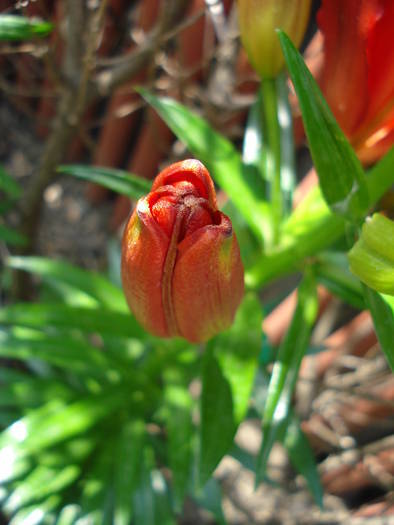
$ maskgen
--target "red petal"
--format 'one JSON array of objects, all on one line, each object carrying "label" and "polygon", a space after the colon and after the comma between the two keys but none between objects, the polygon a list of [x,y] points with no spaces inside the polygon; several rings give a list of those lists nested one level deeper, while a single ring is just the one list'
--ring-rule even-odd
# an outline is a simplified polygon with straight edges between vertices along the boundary
[{"label": "red petal", "polygon": [[200,196],[208,200],[210,205],[215,209],[217,209],[215,189],[211,178],[205,166],[199,161],[195,159],[187,159],[173,164],[162,171],[156,178],[152,186],[152,191],[157,190],[159,187],[174,184],[181,181],[186,181],[192,183],[197,190]]},{"label": "red petal", "polygon": [[365,34],[365,19],[361,17],[363,8],[369,3],[364,0],[324,0],[317,16],[318,24],[324,36],[324,47],[325,59],[323,68],[321,84],[323,92],[334,114],[345,133],[350,136],[357,127],[367,109],[368,95],[366,45]]},{"label": "red petal", "polygon": [[238,244],[229,219],[221,213],[221,221],[219,225],[211,225],[200,229],[183,240],[178,247],[178,254],[174,270],[172,286],[172,298],[179,334],[192,342],[200,342],[205,341],[220,331],[229,327],[233,321],[236,310],[242,298],[244,285],[243,278],[243,271]]},{"label": "red petal", "polygon": [[368,80],[370,95],[370,106],[368,114],[368,120],[373,118],[387,106],[389,102],[393,103],[394,91],[394,47],[393,42],[394,20],[394,4],[393,0],[380,0],[376,9],[376,22],[371,29],[368,35],[367,50],[367,54],[369,69],[369,76]]},{"label": "red petal", "polygon": [[136,318],[147,331],[162,337],[168,337],[168,333],[162,305],[162,289],[161,284],[164,264],[169,242],[168,238],[153,218],[152,218],[146,198],[141,198],[125,229],[122,244],[122,282],[125,295],[130,308]]}]

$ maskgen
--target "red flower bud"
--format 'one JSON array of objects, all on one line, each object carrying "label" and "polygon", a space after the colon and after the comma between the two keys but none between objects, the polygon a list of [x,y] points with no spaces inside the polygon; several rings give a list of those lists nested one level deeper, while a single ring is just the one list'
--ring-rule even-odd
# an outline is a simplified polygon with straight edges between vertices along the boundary
[{"label": "red flower bud", "polygon": [[160,173],[156,178],[149,194],[138,201],[137,206],[127,223],[122,242],[122,279],[124,292],[131,311],[146,330],[158,336],[165,337],[181,336],[192,342],[202,342],[230,326],[243,294],[243,269],[237,241],[229,218],[217,209],[215,188],[206,168],[198,160],[186,160],[172,165]]}]

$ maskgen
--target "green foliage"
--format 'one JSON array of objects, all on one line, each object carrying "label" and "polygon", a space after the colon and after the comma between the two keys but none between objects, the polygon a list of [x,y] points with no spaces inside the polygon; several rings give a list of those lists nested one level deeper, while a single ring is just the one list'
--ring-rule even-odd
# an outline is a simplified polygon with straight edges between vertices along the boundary
[{"label": "green foliage", "polygon": [[131,198],[137,199],[144,195],[150,191],[151,183],[147,180],[127,172],[121,170],[110,168],[81,165],[77,164],[65,165],[59,166],[57,170],[59,173],[72,175],[81,179],[101,185],[117,193],[125,195]]},{"label": "green foliage", "polygon": [[53,25],[47,22],[30,19],[22,16],[6,14],[0,14],[0,41],[15,41],[26,40],[39,37],[41,38],[49,35],[53,29]]}]

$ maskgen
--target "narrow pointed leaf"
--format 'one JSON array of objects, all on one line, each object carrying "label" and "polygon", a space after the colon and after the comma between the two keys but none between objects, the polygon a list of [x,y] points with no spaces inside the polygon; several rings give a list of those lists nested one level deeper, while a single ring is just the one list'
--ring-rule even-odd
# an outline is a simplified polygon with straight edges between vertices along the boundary
[{"label": "narrow pointed leaf", "polygon": [[127,525],[131,522],[132,512],[132,494],[137,488],[139,479],[138,474],[140,470],[145,436],[145,423],[141,420],[133,420],[125,424],[121,431],[117,445],[115,449],[115,461],[114,484],[115,495],[114,502],[114,525]]},{"label": "narrow pointed leaf", "polygon": [[369,204],[365,175],[357,157],[337,123],[316,82],[306,66],[302,57],[284,32],[279,31],[279,37],[288,68],[297,94],[310,147],[312,156],[318,175],[323,194],[333,212],[356,220],[365,215]]},{"label": "narrow pointed leaf", "polygon": [[0,324],[15,326],[19,325],[34,328],[44,328],[50,326],[58,328],[74,329],[90,333],[97,333],[105,335],[113,335],[121,337],[131,337],[142,338],[145,333],[135,319],[131,314],[105,310],[104,308],[97,308],[71,307],[67,305],[52,303],[21,303],[8,306],[0,310]]},{"label": "narrow pointed leaf", "polygon": [[225,377],[221,368],[211,349],[207,349],[203,358],[202,381],[201,408],[201,418],[200,439],[201,443],[200,470],[199,482],[200,486],[204,485],[224,455],[230,449],[236,429],[233,412],[233,403],[230,385]]},{"label": "narrow pointed leaf", "polygon": [[365,298],[372,316],[377,336],[383,352],[392,371],[394,372],[394,296],[382,295],[364,285],[363,286]]},{"label": "narrow pointed leaf", "polygon": [[12,268],[29,272],[39,275],[44,279],[53,280],[66,283],[79,291],[81,290],[95,299],[104,306],[119,311],[129,312],[121,289],[116,287],[110,283],[108,279],[101,275],[90,271],[84,270],[64,261],[52,260],[47,258],[31,256],[32,257],[24,257],[14,256],[7,260],[8,265]]},{"label": "narrow pointed leaf", "polygon": [[78,178],[101,185],[117,193],[125,195],[133,199],[138,199],[149,192],[151,187],[151,182],[141,177],[118,169],[95,166],[88,166],[78,164],[62,165],[57,168],[58,173],[69,174]]},{"label": "narrow pointed leaf", "polygon": [[0,17],[0,41],[14,41],[30,39],[36,37],[45,37],[49,35],[53,29],[53,25],[47,22],[30,19],[22,16],[6,14],[2,14]]},{"label": "narrow pointed leaf", "polygon": [[258,299],[253,293],[246,295],[237,312],[234,323],[229,330],[218,335],[207,344],[218,361],[223,374],[231,388],[235,421],[238,426],[246,415],[258,365],[258,359],[262,344],[262,335],[261,331],[262,319],[262,308]]},{"label": "narrow pointed leaf", "polygon": [[306,275],[298,290],[298,302],[290,326],[278,351],[277,359],[274,365],[268,389],[263,415],[263,439],[258,459],[257,476],[256,482],[260,481],[264,474],[270,452],[275,441],[283,437],[289,415],[292,395],[296,382],[301,361],[307,349],[311,332],[317,313],[318,306],[315,282],[312,275]]},{"label": "narrow pointed leaf", "polygon": [[192,418],[192,399],[187,386],[182,384],[182,378],[175,372],[168,370],[165,376],[165,406],[166,412],[165,417],[168,435],[168,451],[169,465],[172,471],[175,506],[178,511],[181,511],[185,495],[189,487],[189,481],[191,474],[193,455],[193,442],[194,432]]},{"label": "narrow pointed leaf", "polygon": [[302,431],[298,418],[292,413],[286,432],[284,439],[284,444],[289,454],[290,460],[296,469],[306,480],[309,489],[318,505],[323,508],[323,491],[313,451],[308,440]]}]

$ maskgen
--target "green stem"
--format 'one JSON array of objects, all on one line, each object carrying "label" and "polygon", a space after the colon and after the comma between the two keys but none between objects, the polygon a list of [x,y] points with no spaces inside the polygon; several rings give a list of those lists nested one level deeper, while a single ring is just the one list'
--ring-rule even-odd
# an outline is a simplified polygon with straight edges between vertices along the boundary
[{"label": "green stem", "polygon": [[278,105],[278,96],[276,79],[262,79],[261,85],[264,116],[263,128],[266,134],[264,134],[264,142],[263,147],[265,147],[267,152],[267,167],[266,165],[267,174],[271,184],[271,188],[270,199],[272,208],[273,228],[273,242],[275,246],[279,241],[280,226],[283,212],[283,206],[281,188],[281,137],[277,111]]},{"label": "green stem", "polygon": [[[257,288],[277,278],[301,269],[304,259],[315,255],[328,247],[345,233],[346,222],[342,217],[331,212],[326,204],[319,188],[315,187],[284,224],[282,229],[283,233],[281,245],[266,253],[262,261],[248,270],[245,279],[247,286],[251,288]],[[369,205],[371,209],[383,194],[389,189],[394,182],[394,148],[392,148],[375,167],[367,173],[367,184],[369,196]]]}]

